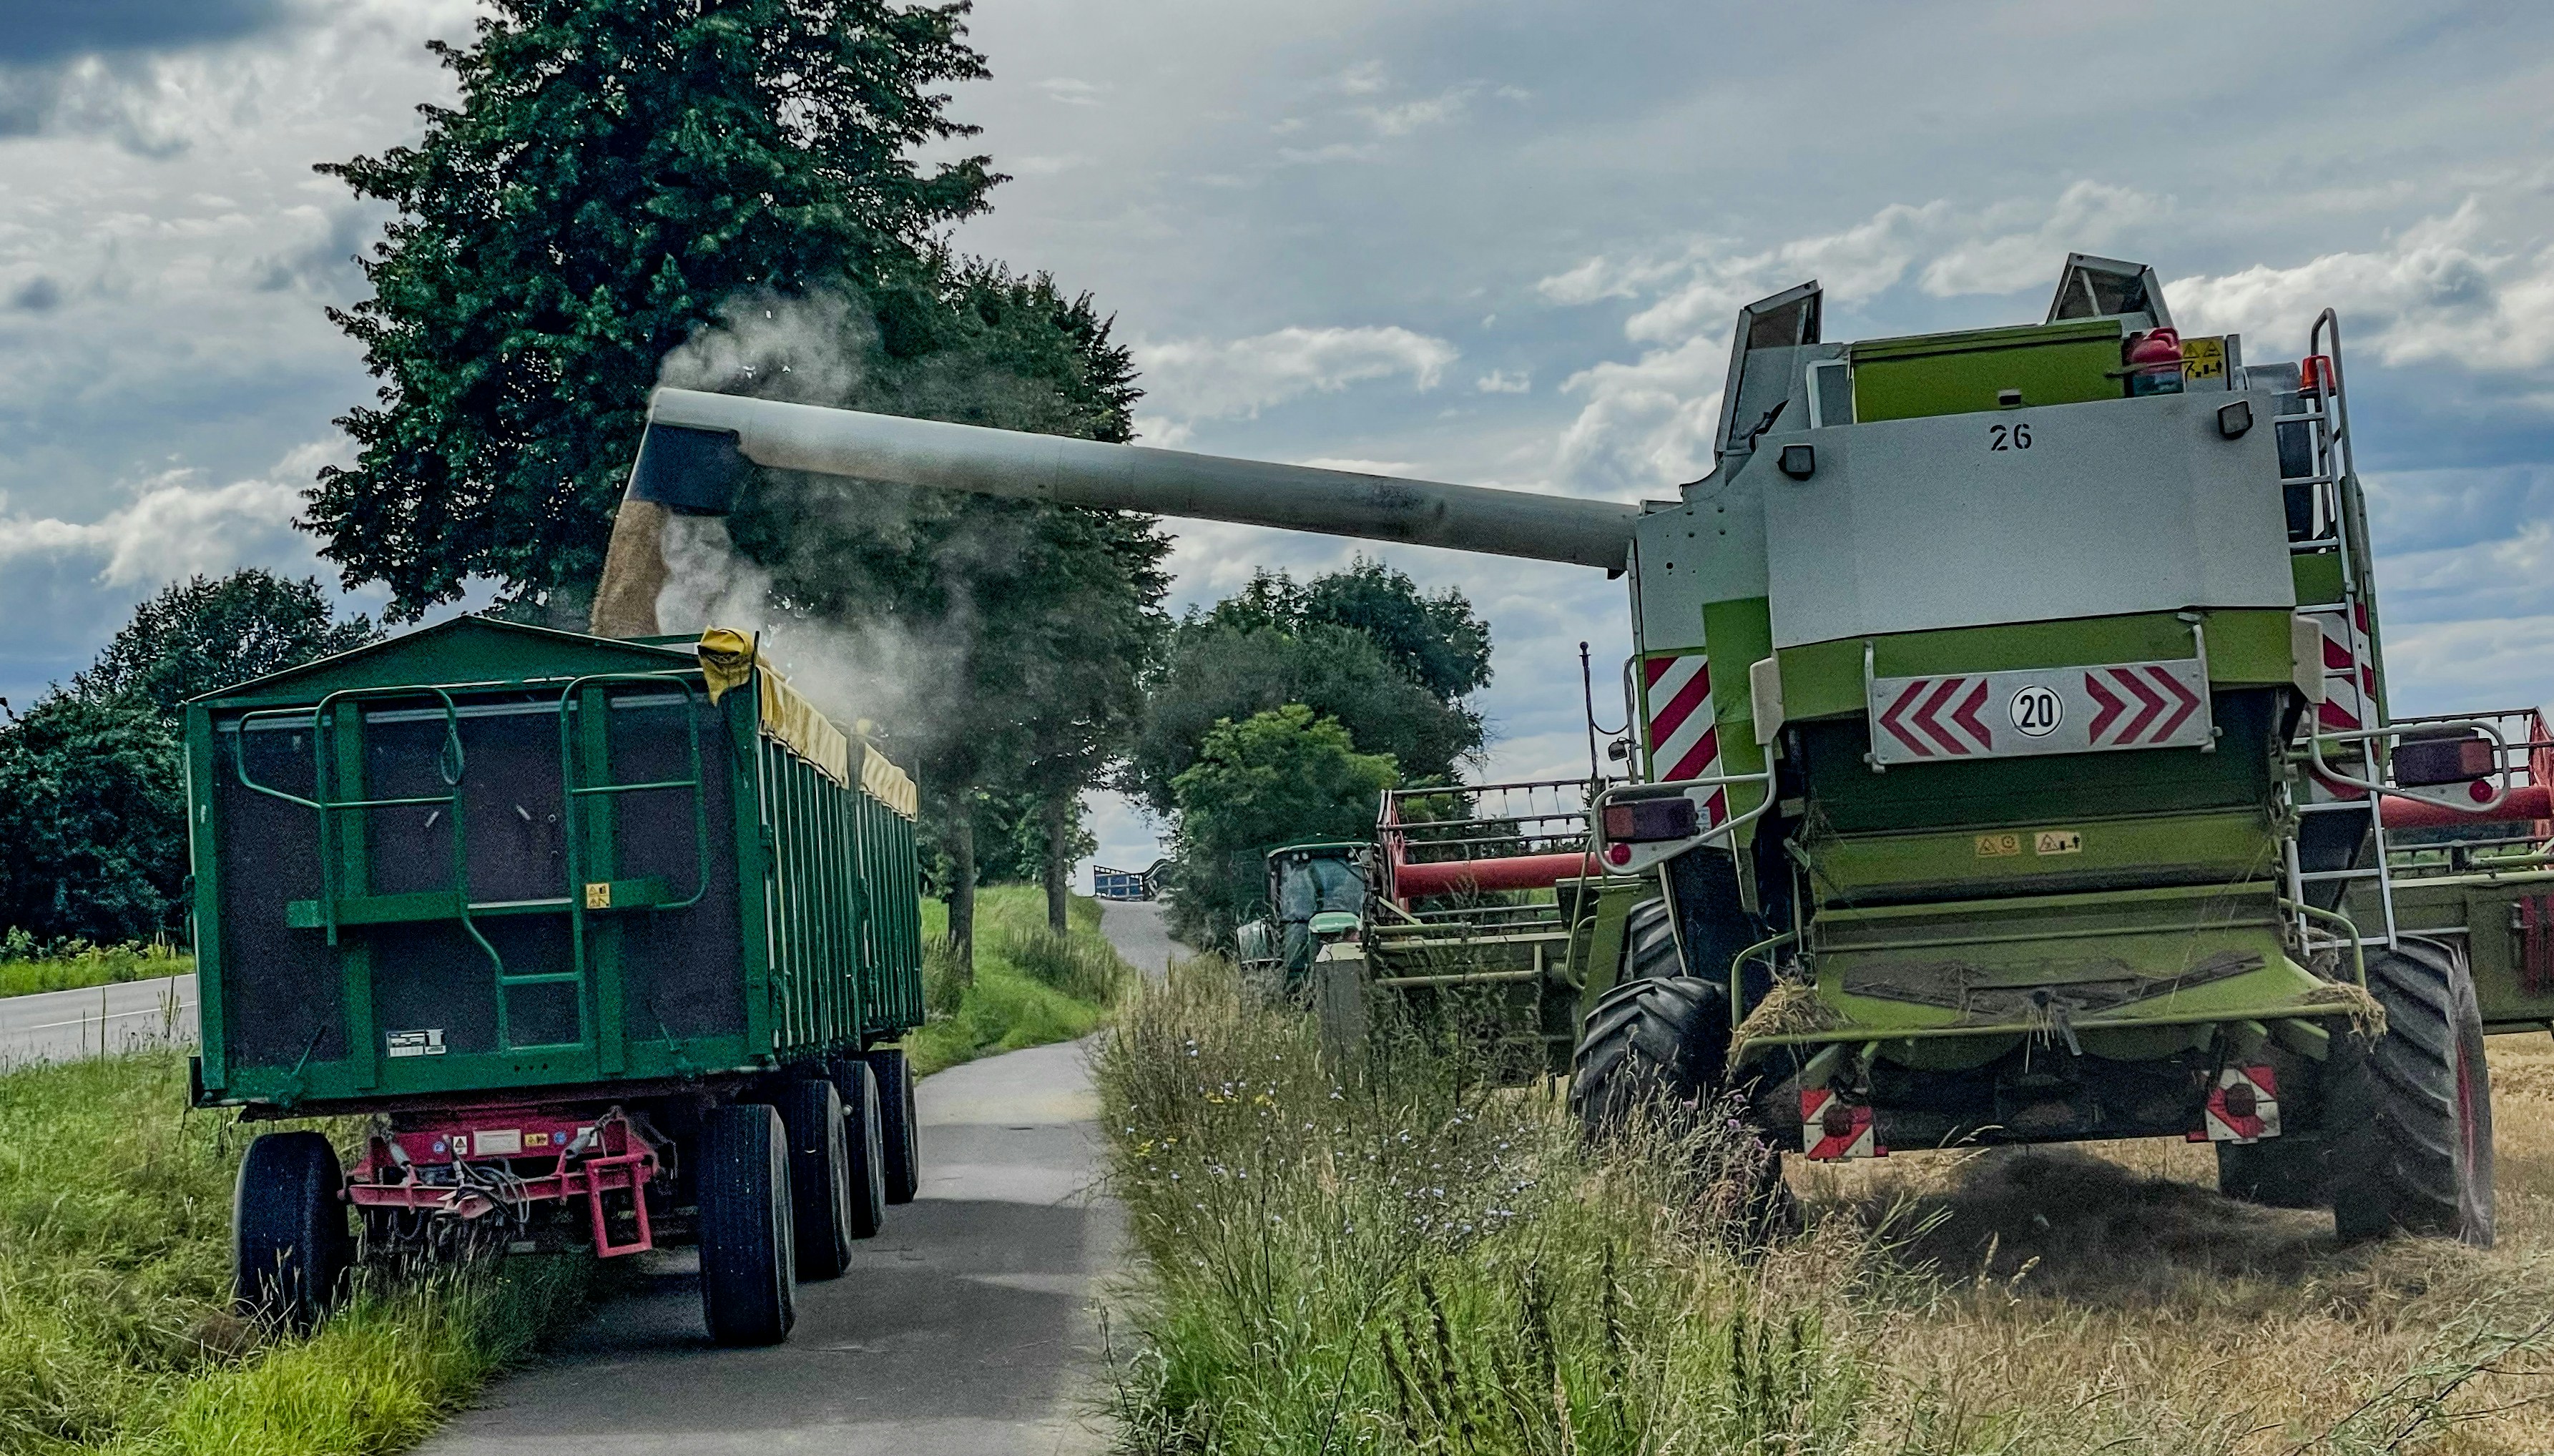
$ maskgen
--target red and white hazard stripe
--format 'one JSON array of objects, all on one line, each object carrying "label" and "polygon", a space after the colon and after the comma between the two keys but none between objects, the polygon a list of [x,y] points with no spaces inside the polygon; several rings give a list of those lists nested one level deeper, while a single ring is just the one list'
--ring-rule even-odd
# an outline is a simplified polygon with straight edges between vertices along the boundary
[{"label": "red and white hazard stripe", "polygon": [[[1718,775],[1720,760],[1707,656],[1701,651],[1651,656],[1642,662],[1644,708],[1651,774],[1654,781],[1681,781]],[[1725,792],[1714,791],[1705,807],[1709,826],[1716,826],[1728,819]]]},{"label": "red and white hazard stripe", "polygon": [[2369,648],[2365,605],[2355,604],[2351,608],[2309,613],[2323,631],[2323,664],[2326,681],[2326,701],[2318,708],[2318,722],[2326,730],[2347,731],[2373,725],[2377,688],[2374,656]]},{"label": "red and white hazard stripe", "polygon": [[2186,1134],[2187,1141],[2250,1143],[2280,1135],[2280,1122],[2274,1069],[2266,1064],[2223,1067],[2216,1087],[2211,1090],[2203,1109],[2202,1127]]},{"label": "red and white hazard stripe", "polygon": [[1888,1149],[1877,1142],[1873,1111],[1869,1105],[1845,1103],[1829,1088],[1813,1088],[1799,1092],[1803,1154],[1814,1162],[1887,1157]]}]

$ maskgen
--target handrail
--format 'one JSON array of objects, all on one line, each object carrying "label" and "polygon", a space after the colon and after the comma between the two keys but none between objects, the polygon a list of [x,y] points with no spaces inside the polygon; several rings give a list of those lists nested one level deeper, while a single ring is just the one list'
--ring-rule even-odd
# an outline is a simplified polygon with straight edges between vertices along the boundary
[{"label": "handrail", "polygon": [[[699,693],[688,678],[676,673],[614,672],[579,675],[560,688],[556,709],[559,736],[566,904],[570,922],[570,964],[579,968],[571,978],[582,983],[587,957],[587,918],[590,908],[585,899],[583,865],[584,830],[577,813],[580,798],[685,787],[692,799],[696,860],[695,886],[689,897],[651,907],[660,910],[683,910],[700,903],[710,886],[711,872],[705,779],[702,764]],[[577,694],[587,686],[617,683],[670,684],[682,692],[690,779],[586,785],[581,782],[584,765],[569,712]],[[602,731],[606,739],[605,773],[608,779],[609,697]],[[504,986],[512,983],[502,976],[499,994],[503,1038]],[[580,997],[579,1018],[586,1013]]]}]

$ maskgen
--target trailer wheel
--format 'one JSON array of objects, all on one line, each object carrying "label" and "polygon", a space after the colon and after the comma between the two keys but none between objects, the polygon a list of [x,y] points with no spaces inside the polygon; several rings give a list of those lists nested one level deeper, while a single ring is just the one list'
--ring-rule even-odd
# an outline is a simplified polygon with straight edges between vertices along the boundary
[{"label": "trailer wheel", "polygon": [[855,1234],[855,1153],[847,1130],[844,1099],[833,1080],[813,1076],[789,1084],[779,1101],[781,1119],[789,1140],[789,1179],[793,1211],[797,1279],[820,1282],[840,1277],[849,1266]]},{"label": "trailer wheel", "polygon": [[726,1346],[766,1345],[784,1340],[795,1318],[793,1225],[789,1177],[790,1144],[776,1110],[761,1104],[731,1104],[713,1108],[703,1121],[698,1178],[700,1267],[705,1319],[713,1342]]},{"label": "trailer wheel", "polygon": [[309,1130],[263,1134],[250,1143],[243,1158],[235,1190],[234,1219],[235,1297],[241,1313],[301,1334],[313,1328],[335,1302],[354,1257],[341,1170],[335,1151],[323,1135]]},{"label": "trailer wheel", "polygon": [[2441,944],[2405,939],[2396,950],[2371,949],[2365,955],[2369,984],[2386,1012],[2386,1031],[2372,1043],[2356,1037],[2338,1038],[2326,1071],[2332,1205],[2341,1238],[2364,1239],[2392,1233],[2452,1237],[2483,1247],[2494,1241],[2493,1144],[2490,1093],[2480,1010],[2464,955]]},{"label": "trailer wheel", "polygon": [[914,1199],[919,1187],[918,1123],[911,1066],[901,1048],[882,1048],[864,1054],[876,1081],[881,1112],[879,1127],[883,1150],[884,1201],[888,1204],[904,1204]]},{"label": "trailer wheel", "polygon": [[876,1078],[866,1060],[854,1059],[840,1064],[851,1085],[846,1087],[847,1134],[851,1151],[850,1191],[853,1237],[865,1239],[875,1236],[882,1229],[886,1199],[886,1157],[881,1138],[883,1124],[880,1091]]}]

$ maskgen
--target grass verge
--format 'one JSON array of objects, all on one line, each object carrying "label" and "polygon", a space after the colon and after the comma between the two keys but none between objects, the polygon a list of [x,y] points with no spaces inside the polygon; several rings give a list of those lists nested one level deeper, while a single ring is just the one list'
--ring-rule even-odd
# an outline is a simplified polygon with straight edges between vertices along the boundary
[{"label": "grass verge", "polygon": [[13,932],[7,945],[0,945],[0,997],[84,988],[106,984],[189,974],[194,968],[191,954],[168,947],[134,942],[108,948],[75,943],[37,952],[21,933]]},{"label": "grass verge", "polygon": [[230,1199],[239,1153],[252,1133],[226,1115],[185,1111],[185,1059],[173,1050],[0,1072],[0,1452],[371,1453],[398,1450],[422,1436],[497,1372],[575,1316],[589,1292],[589,1260],[512,1260],[494,1268],[404,1281],[372,1280],[311,1339],[273,1338],[229,1311]]},{"label": "grass verge", "polygon": [[925,899],[922,909],[926,953],[926,999],[931,1019],[908,1035],[904,1045],[919,1075],[984,1056],[1080,1038],[1099,1027],[1133,976],[1101,935],[1099,902],[1079,895],[1072,899],[1068,934],[1059,940],[1048,928],[1043,890],[1033,885],[994,885],[978,891],[975,983],[960,988],[946,939],[946,903]]},{"label": "grass verge", "polygon": [[2524,1452],[2553,1448],[2554,1237],[2548,1105],[2520,1074],[2501,1081],[2502,1246],[2486,1252],[2427,1240],[2340,1247],[2326,1218],[2237,1205],[2205,1186],[2204,1150],[2142,1144],[2109,1149],[1892,1158],[1886,1164],[1795,1171],[1802,1227],[1766,1245],[1739,1236],[1749,1158],[1723,1124],[1648,1132],[1590,1151],[1542,1093],[1482,1089],[1463,1057],[1405,1032],[1387,1032],[1356,1059],[1327,1061],[1303,1018],[1246,1001],[1219,964],[1192,961],[1128,1001],[1097,1065],[1118,1190],[1145,1263],[1132,1351],[1116,1350],[1114,1402],[1126,1447],[1141,1452],[1418,1452],[2148,1453],[2173,1456]]}]

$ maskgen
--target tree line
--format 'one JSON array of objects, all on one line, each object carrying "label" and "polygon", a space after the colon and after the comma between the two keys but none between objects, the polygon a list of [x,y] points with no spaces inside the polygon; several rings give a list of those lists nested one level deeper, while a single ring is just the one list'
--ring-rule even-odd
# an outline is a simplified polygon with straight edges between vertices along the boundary
[{"label": "tree line", "polygon": [[[453,105],[424,105],[418,142],[317,168],[393,213],[359,263],[371,295],[329,316],[363,351],[376,396],[340,417],[355,458],[319,472],[300,522],[348,590],[382,591],[390,626],[493,586],[502,615],[582,628],[652,388],[667,358],[746,312],[802,302],[791,347],[704,387],[1111,442],[1131,439],[1136,371],[1090,294],[951,249],[948,230],[987,209],[1000,175],[986,155],[947,156],[978,131],[951,116],[949,86],[989,73],[965,37],[966,5],[855,0],[629,0],[609,7],[493,0],[468,44],[432,45],[458,86]],[[973,889],[986,877],[1043,879],[1060,929],[1068,869],[1091,846],[1079,802],[1090,787],[1116,783],[1174,827],[1183,927],[1217,935],[1256,898],[1256,853],[1283,838],[1365,830],[1382,784],[1450,779],[1484,738],[1469,697],[1490,680],[1488,632],[1458,593],[1430,594],[1371,561],[1301,583],[1271,572],[1228,601],[1175,619],[1165,611],[1167,538],[1153,517],[934,493],[841,489],[800,475],[758,472],[728,522],[733,549],[768,576],[771,611],[807,621],[892,629],[932,649],[905,684],[907,713],[879,728],[924,784],[932,881],[948,897],[959,964],[972,964]],[[0,794],[32,827],[0,846],[0,920],[37,932],[118,938],[174,923],[184,834],[172,712],[181,697],[375,638],[374,622],[334,620],[319,585],[254,573],[177,585],[146,606],[94,666],[0,730]]]}]

